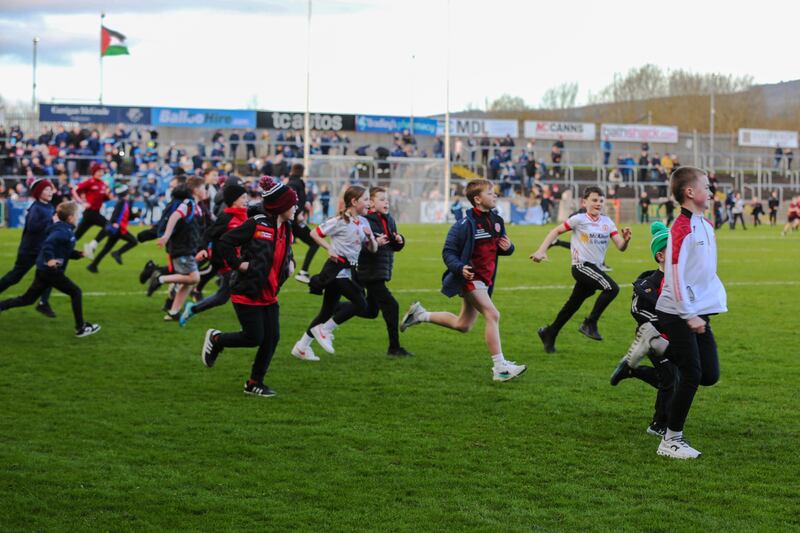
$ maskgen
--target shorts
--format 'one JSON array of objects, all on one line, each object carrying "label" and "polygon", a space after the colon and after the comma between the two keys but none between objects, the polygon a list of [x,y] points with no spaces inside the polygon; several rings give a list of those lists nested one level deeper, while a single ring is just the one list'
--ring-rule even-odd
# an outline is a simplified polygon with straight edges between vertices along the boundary
[{"label": "shorts", "polygon": [[788,216],[788,222],[792,222],[795,220],[796,220],[800,219],[800,215],[797,215],[793,214]]},{"label": "shorts", "polygon": [[199,272],[198,266],[194,256],[181,256],[172,258],[172,268],[175,273],[185,275],[189,275],[195,272]]},{"label": "shorts", "polygon": [[488,285],[482,281],[478,280],[474,280],[472,281],[467,281],[464,285],[462,292],[462,294],[472,292],[476,290],[488,290]]}]

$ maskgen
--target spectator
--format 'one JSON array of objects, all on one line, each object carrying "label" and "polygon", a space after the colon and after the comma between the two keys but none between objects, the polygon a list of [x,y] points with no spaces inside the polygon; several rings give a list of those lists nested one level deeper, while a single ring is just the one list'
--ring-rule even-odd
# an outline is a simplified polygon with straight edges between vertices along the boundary
[{"label": "spectator", "polygon": [[647,151],[642,151],[638,162],[639,168],[639,179],[643,182],[647,181],[649,173],[649,160]]},{"label": "spectator", "polygon": [[[255,143],[257,138],[255,132],[251,129],[247,129],[243,135],[243,139],[246,144],[246,159],[255,158],[257,157],[257,152]],[[269,155],[269,152],[266,154]]]},{"label": "spectator", "polygon": [[674,162],[669,153],[665,153],[661,160],[661,165],[665,172],[667,176],[671,176],[674,166]]},{"label": "spectator", "polygon": [[787,170],[791,171],[791,167],[793,158],[793,150],[790,148],[786,148],[783,154],[786,160],[787,166]]},{"label": "spectator", "polygon": [[437,136],[434,142],[433,153],[435,158],[444,158],[444,144],[442,138]]},{"label": "spectator", "polygon": [[780,145],[777,145],[775,149],[774,156],[774,162],[775,160],[774,166],[775,168],[779,168],[781,161],[783,157],[783,151]]},{"label": "spectator", "polygon": [[481,164],[485,166],[489,165],[489,148],[491,145],[491,141],[487,136],[483,136],[480,140],[481,152]]},{"label": "spectator", "polygon": [[611,153],[612,153],[613,147],[612,143],[610,141],[608,136],[605,136],[600,146],[601,150],[603,153],[603,165],[608,166]]},{"label": "spectator", "polygon": [[461,138],[456,138],[454,145],[454,155],[452,159],[459,162],[462,160],[463,142]]},{"label": "spectator", "polygon": [[239,132],[237,130],[233,130],[233,131],[229,136],[228,141],[229,139],[229,151],[231,160],[235,161],[237,157],[237,154],[240,138]]},{"label": "spectator", "polygon": [[640,196],[639,202],[640,214],[640,223],[650,223],[649,210],[651,201],[647,192],[643,191]]}]

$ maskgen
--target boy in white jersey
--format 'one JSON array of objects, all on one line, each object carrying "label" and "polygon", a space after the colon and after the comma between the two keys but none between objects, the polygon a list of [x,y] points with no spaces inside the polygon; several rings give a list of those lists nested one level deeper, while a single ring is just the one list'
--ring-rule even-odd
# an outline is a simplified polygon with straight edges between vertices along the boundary
[{"label": "boy in white jersey", "polygon": [[550,245],[558,236],[567,231],[574,231],[575,235],[571,238],[572,275],[576,282],[570,297],[559,312],[552,324],[540,328],[538,332],[547,353],[554,353],[556,337],[563,326],[578,310],[586,299],[592,296],[597,289],[601,291],[590,314],[579,327],[580,332],[590,338],[598,341],[603,339],[597,328],[597,323],[604,310],[618,294],[620,287],[599,266],[604,263],[609,241],[613,241],[616,247],[621,251],[626,250],[631,237],[631,228],[624,228],[620,234],[613,221],[602,213],[605,198],[602,190],[594,185],[584,189],[582,204],[587,212],[574,214],[567,221],[550,231],[536,252],[529,257],[537,263],[547,260],[546,252]]},{"label": "boy in white jersey", "polygon": [[684,425],[698,387],[714,385],[718,381],[720,373],[716,343],[710,324],[710,316],[727,312],[727,298],[725,289],[717,274],[717,251],[714,227],[703,215],[710,197],[708,176],[702,170],[692,167],[680,167],[671,175],[670,190],[681,206],[681,212],[670,229],[666,250],[664,283],[656,305],[659,326],[669,339],[668,359],[677,367],[678,377],[668,410],[667,430],[656,452],[660,455],[681,459],[695,459],[701,455],[699,451],[690,446],[683,436]]}]

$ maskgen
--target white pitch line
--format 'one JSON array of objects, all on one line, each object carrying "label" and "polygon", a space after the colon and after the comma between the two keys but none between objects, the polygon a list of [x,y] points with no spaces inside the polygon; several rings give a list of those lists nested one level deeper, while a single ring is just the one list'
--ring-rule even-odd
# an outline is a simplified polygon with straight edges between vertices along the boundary
[{"label": "white pitch line", "polygon": [[[523,286],[499,287],[495,290],[501,292],[516,291],[563,290],[574,288],[572,284],[552,284],[550,285],[529,285]],[[734,281],[726,282],[722,281],[724,286],[793,286],[800,285],[800,281]],[[94,297],[121,296],[128,296],[145,295],[145,290],[137,291],[106,292],[100,291],[83,292],[83,296]],[[440,292],[440,287],[427,287],[425,288],[401,288],[392,290],[393,293],[436,293]],[[306,293],[308,290],[296,289],[285,289],[280,292],[283,294],[295,294]],[[56,291],[54,295],[60,296],[64,295]],[[167,294],[160,292],[155,296]]]}]

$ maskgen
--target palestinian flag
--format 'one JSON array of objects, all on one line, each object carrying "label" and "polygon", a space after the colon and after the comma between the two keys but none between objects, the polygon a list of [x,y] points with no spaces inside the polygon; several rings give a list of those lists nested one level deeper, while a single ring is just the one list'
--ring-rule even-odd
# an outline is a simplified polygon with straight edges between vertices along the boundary
[{"label": "palestinian flag", "polygon": [[105,26],[101,26],[101,56],[129,55],[128,49],[125,43],[125,37],[123,34],[107,28]]}]

